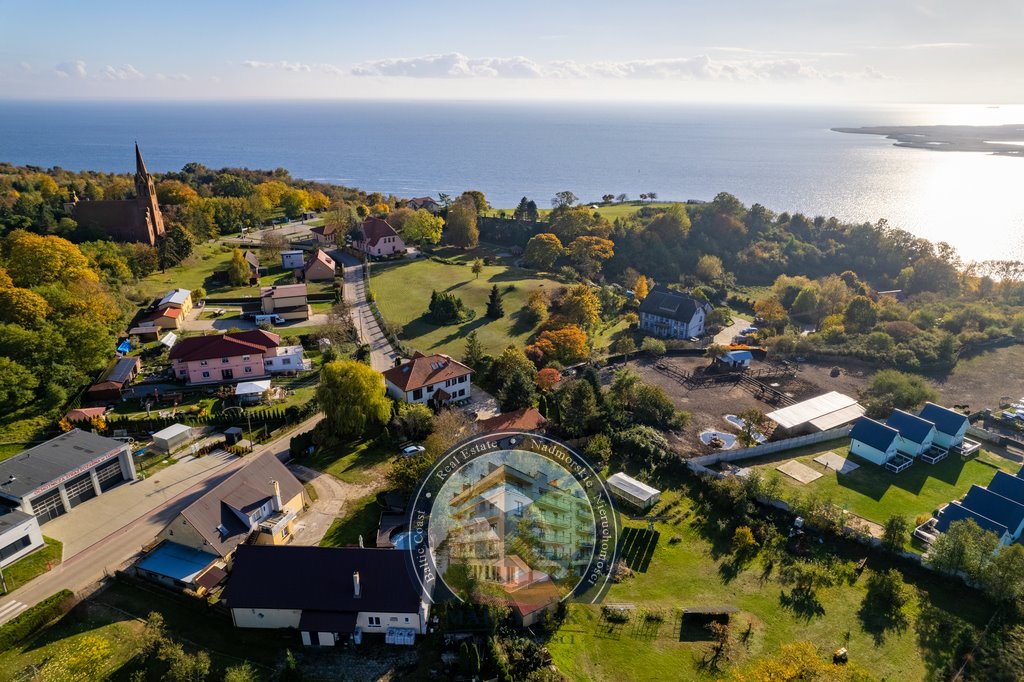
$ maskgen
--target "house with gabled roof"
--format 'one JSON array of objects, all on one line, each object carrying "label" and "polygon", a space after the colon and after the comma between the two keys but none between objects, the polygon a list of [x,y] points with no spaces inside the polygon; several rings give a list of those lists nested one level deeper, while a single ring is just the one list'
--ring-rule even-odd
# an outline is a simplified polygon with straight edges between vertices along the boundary
[{"label": "house with gabled roof", "polygon": [[934,444],[940,447],[948,449],[958,447],[963,444],[969,425],[968,417],[961,413],[933,403],[927,402],[920,412],[919,417],[934,424],[936,432],[934,438]]},{"label": "house with gabled roof", "polygon": [[1007,544],[1010,540],[1009,531],[1005,525],[1000,523],[964,506],[959,501],[953,501],[940,510],[935,528],[937,532],[944,533],[948,531],[953,522],[971,519],[984,530],[994,533],[1000,540],[1001,544]]},{"label": "house with gabled roof", "polygon": [[286,320],[307,320],[310,316],[310,307],[308,302],[307,289],[305,282],[300,284],[276,285],[261,288],[261,308],[263,314],[275,314]]},{"label": "house with gabled roof", "polygon": [[898,440],[900,435],[897,430],[868,417],[861,417],[855,423],[850,433],[851,441],[850,452],[876,464],[883,465],[896,456]]},{"label": "house with gabled roof", "polygon": [[335,261],[321,249],[317,249],[306,262],[298,273],[298,277],[303,281],[331,281],[335,278],[336,268]]},{"label": "house with gabled roof", "polygon": [[997,493],[988,488],[982,487],[974,484],[960,502],[962,506],[996,522],[1006,527],[1012,541],[1020,537],[1024,529],[1024,505]]},{"label": "house with gabled roof", "polygon": [[311,236],[316,244],[320,246],[332,246],[336,244],[337,231],[334,225],[324,225],[314,227],[310,229]]},{"label": "house with gabled roof", "polygon": [[280,345],[280,338],[277,334],[257,329],[248,331],[192,337],[180,340],[171,349],[169,355],[174,376],[190,385],[233,381],[243,379],[247,380],[265,377],[270,374],[265,361],[265,355],[273,355],[273,351]]},{"label": "house with gabled roof", "polygon": [[452,401],[469,400],[471,393],[471,381],[472,369],[444,354],[425,355],[417,351],[409,361],[387,370],[383,373],[387,389],[387,393],[396,399],[411,403],[442,405]]},{"label": "house with gabled roof", "polygon": [[712,311],[710,304],[660,284],[654,287],[642,301],[639,308],[640,330],[651,335],[666,338],[681,339],[700,336],[704,334],[706,315]]},{"label": "house with gabled roof", "polygon": [[1018,476],[1014,476],[1002,471],[998,471],[987,487],[987,489],[1020,504],[1024,504],[1024,479]]},{"label": "house with gabled roof", "polygon": [[247,249],[243,254],[244,259],[248,265],[250,270],[250,280],[257,280],[260,276],[260,260],[257,254]]},{"label": "house with gabled roof", "polygon": [[352,247],[364,253],[370,257],[386,257],[405,253],[406,245],[397,232],[385,219],[371,216],[366,218],[362,223],[359,229],[360,234],[352,243]]},{"label": "house with gabled roof", "polygon": [[121,401],[123,388],[135,378],[141,369],[141,359],[137,356],[126,356],[112,360],[99,380],[87,389],[84,396],[85,400],[89,402],[100,402]]},{"label": "house with gabled roof", "polygon": [[932,446],[936,432],[935,425],[931,422],[902,410],[895,409],[886,421],[886,425],[898,431],[899,437],[896,448],[902,453],[910,457],[915,458],[927,452]]},{"label": "house with gabled roof", "polygon": [[412,210],[425,209],[431,212],[435,212],[440,209],[440,204],[432,198],[427,196],[409,199],[405,205]]},{"label": "house with gabled roof", "polygon": [[158,536],[159,540],[172,542],[214,555],[223,559],[230,559],[237,547],[247,541],[257,544],[282,545],[291,541],[296,517],[308,502],[304,487],[273,453],[269,452],[255,458],[184,509]]}]

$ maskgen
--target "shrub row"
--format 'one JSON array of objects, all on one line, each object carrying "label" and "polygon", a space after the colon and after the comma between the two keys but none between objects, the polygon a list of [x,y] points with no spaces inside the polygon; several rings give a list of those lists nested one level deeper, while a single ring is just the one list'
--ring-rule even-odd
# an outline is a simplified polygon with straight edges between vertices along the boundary
[{"label": "shrub row", "polygon": [[37,632],[48,623],[70,611],[77,602],[75,595],[69,590],[65,589],[26,610],[12,620],[0,627],[0,651],[6,651],[23,641],[31,635]]}]

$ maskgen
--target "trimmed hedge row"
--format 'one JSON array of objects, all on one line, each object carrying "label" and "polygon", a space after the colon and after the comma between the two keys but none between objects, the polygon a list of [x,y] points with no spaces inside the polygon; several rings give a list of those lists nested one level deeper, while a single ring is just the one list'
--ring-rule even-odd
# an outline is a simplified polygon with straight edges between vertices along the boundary
[{"label": "trimmed hedge row", "polygon": [[71,610],[77,602],[75,595],[69,590],[65,589],[33,606],[23,612],[12,620],[0,627],[0,651],[7,650],[18,644],[37,632],[47,624]]}]

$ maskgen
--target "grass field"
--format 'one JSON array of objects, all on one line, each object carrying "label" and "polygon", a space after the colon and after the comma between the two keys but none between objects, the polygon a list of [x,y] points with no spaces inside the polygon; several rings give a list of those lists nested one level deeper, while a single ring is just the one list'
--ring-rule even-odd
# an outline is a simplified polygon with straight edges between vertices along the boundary
[{"label": "grass field", "polygon": [[[732,619],[734,646],[733,664],[739,665],[773,653],[783,644],[804,640],[812,641],[823,658],[839,647],[848,647],[851,661],[884,680],[925,680],[931,671],[944,664],[949,642],[933,635],[946,627],[982,626],[991,613],[979,599],[963,600],[945,583],[920,571],[913,578],[922,589],[908,607],[908,627],[881,631],[863,623],[858,614],[865,596],[867,573],[854,583],[818,589],[813,599],[796,601],[760,558],[739,567],[699,530],[699,522],[685,497],[675,508],[667,508],[672,519],[654,523],[654,535],[647,535],[645,523],[625,522],[625,529],[648,542],[646,551],[627,556],[638,572],[626,581],[612,586],[604,604],[632,604],[633,619],[625,626],[612,626],[601,618],[600,606],[572,605],[566,621],[547,644],[556,665],[569,679],[616,680],[721,679],[722,675],[699,667],[708,646],[707,635],[698,629],[680,628],[679,613],[682,608],[732,606],[740,611]],[[660,623],[646,623],[638,614],[643,611],[660,613],[665,619]],[[662,495],[662,506],[677,498],[675,492]],[[831,554],[842,549],[825,547],[821,551]],[[879,567],[871,559],[868,570]]]},{"label": "grass field", "polygon": [[[630,216],[642,207],[667,208],[678,202],[642,202],[635,200],[622,203],[618,203],[606,205],[594,204],[583,204],[585,205],[598,205],[596,212],[609,221],[613,221],[617,218]],[[504,209],[491,209],[486,215],[497,217],[500,210],[504,210],[507,216],[511,217],[516,208],[506,208]],[[539,208],[538,212],[541,219],[545,219],[552,209],[547,208]]]},{"label": "grass field", "polygon": [[393,450],[377,446],[371,439],[355,443],[345,444],[337,448],[318,448],[312,457],[303,457],[303,465],[331,475],[342,481],[355,485],[362,485],[378,479],[386,463],[397,454]]},{"label": "grass field", "polygon": [[[755,466],[769,478],[776,478],[782,482],[785,498],[797,494],[814,494],[824,497],[858,515],[881,524],[895,513],[913,520],[918,514],[930,514],[940,506],[960,497],[974,484],[986,486],[1000,469],[1013,474],[1020,468],[1019,464],[983,450],[978,456],[966,461],[952,455],[934,466],[918,461],[909,468],[897,474],[855,456],[851,460],[861,465],[856,471],[841,475],[813,461],[814,457],[828,451],[848,457],[849,441],[843,440],[772,456],[771,461],[757,460]],[[775,470],[775,466],[793,458],[824,475],[810,484],[803,484]]]},{"label": "grass field", "polygon": [[[401,337],[411,348],[425,352],[444,352],[460,358],[464,350],[465,338],[472,330],[476,332],[486,352],[496,354],[510,344],[522,346],[534,330],[521,322],[521,312],[531,292],[538,290],[554,291],[563,284],[525,269],[502,266],[486,266],[477,279],[468,266],[449,265],[426,259],[414,261],[376,265],[371,270],[371,287],[382,315],[388,322],[401,328]],[[476,312],[476,318],[459,325],[437,326],[427,321],[425,317],[432,290],[452,292],[459,296],[465,305]],[[494,321],[485,316],[487,299],[493,285],[497,285],[502,294],[505,317]]]},{"label": "grass field", "polygon": [[20,559],[14,563],[4,568],[3,572],[8,591],[13,591],[40,575],[61,563],[63,547],[60,541],[44,536],[44,546],[38,550]]},{"label": "grass field", "polygon": [[375,545],[381,512],[381,508],[376,502],[376,495],[372,494],[362,498],[346,503],[346,513],[334,521],[320,542],[320,546],[327,547],[357,546],[361,536],[366,547]]}]

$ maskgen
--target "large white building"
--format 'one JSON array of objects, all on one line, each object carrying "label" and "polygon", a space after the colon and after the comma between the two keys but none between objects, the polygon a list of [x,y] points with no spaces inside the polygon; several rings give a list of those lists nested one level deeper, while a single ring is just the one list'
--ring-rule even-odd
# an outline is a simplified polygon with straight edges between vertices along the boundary
[{"label": "large white building", "polygon": [[669,289],[662,285],[657,285],[646,296],[639,307],[640,329],[650,335],[666,338],[679,339],[702,336],[704,333],[706,316],[712,309],[710,305],[684,293]]}]

